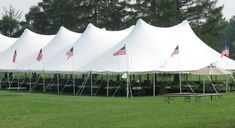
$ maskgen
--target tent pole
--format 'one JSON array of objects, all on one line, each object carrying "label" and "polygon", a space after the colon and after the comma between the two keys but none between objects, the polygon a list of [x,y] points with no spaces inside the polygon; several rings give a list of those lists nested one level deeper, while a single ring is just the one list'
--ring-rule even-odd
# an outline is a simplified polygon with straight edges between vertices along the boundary
[{"label": "tent pole", "polygon": [[75,76],[76,75],[72,74],[73,82],[73,94],[75,95],[76,92],[75,87]]},{"label": "tent pole", "polygon": [[17,84],[18,90],[17,88],[18,92],[20,90],[19,87],[19,77],[17,75]]},{"label": "tent pole", "polygon": [[226,93],[228,93],[228,79],[226,74]]},{"label": "tent pole", "polygon": [[129,96],[129,75],[127,71],[127,80],[126,78],[127,82],[126,80],[127,84],[127,89],[126,87],[127,95],[127,99]]},{"label": "tent pole", "polygon": [[179,73],[179,79],[180,89],[180,93],[182,93],[182,84],[181,77],[181,73]]},{"label": "tent pole", "polygon": [[203,76],[203,94],[205,94],[205,76]]},{"label": "tent pole", "polygon": [[59,73],[57,73],[57,92],[59,95],[60,91],[59,85],[60,87],[59,82]]},{"label": "tent pole", "polygon": [[154,72],[153,77],[153,96],[155,96],[155,89],[156,91],[155,85],[156,87],[155,83],[156,79],[155,76],[156,76]]},{"label": "tent pole", "polygon": [[31,83],[32,75],[32,71],[29,76],[29,90],[31,93],[32,90]]},{"label": "tent pole", "polygon": [[106,96],[109,96],[109,74],[107,74],[107,85]]},{"label": "tent pole", "polygon": [[9,84],[10,79],[9,76],[10,78],[9,73],[8,71],[7,74],[7,78],[8,88],[10,88],[10,82]]},{"label": "tent pole", "polygon": [[91,86],[90,84],[91,88],[91,97],[93,94],[93,87],[92,83],[93,85],[92,80],[92,71],[90,74],[91,82]]},{"label": "tent pole", "polygon": [[43,92],[45,92],[46,91],[45,86],[45,72],[43,72]]}]

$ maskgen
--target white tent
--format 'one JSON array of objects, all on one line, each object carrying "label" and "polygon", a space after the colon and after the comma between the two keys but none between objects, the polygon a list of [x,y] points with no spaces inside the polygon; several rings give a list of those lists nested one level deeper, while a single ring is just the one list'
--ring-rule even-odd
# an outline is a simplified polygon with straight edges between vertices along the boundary
[{"label": "white tent", "polygon": [[[211,63],[215,64],[219,67],[224,68],[222,69],[234,70],[235,68],[235,61],[230,59],[224,56],[222,57],[220,56],[222,55],[207,45],[202,41],[198,38],[191,28],[187,21],[185,21],[181,23],[179,30],[179,38],[178,36],[179,41],[177,44],[179,47],[179,54],[173,56],[169,55],[169,56],[165,61],[157,70],[160,71],[175,72],[190,71],[197,70],[211,64]],[[170,55],[175,50],[173,49],[171,49]]]},{"label": "white tent", "polygon": [[[190,71],[199,69],[204,67],[212,63],[217,62],[223,66],[226,59],[227,66],[231,66],[228,68],[222,67],[228,69],[235,69],[235,61],[228,59],[227,60],[224,56],[221,60],[220,54],[208,46],[197,37],[192,30],[187,21],[184,21],[176,26],[165,28],[151,26],[140,19],[137,23],[136,26],[130,34],[112,49],[95,61],[87,66],[83,67],[84,70],[89,70],[97,72],[149,72],[153,71],[170,72],[175,72]],[[117,51],[124,47],[125,45],[126,55],[113,56],[113,54]],[[171,56],[177,45],[179,48],[179,54]]]},{"label": "white tent", "polygon": [[[9,71],[16,71],[19,64],[23,62],[27,61],[30,56],[36,53],[42,48],[48,44],[54,36],[52,35],[42,35],[34,33],[27,29],[26,29],[19,39],[8,49],[1,54],[0,57],[0,62],[1,60],[0,66],[0,70]],[[15,62],[12,61],[14,60]]]},{"label": "white tent", "polygon": [[[49,64],[48,63],[57,57],[57,55],[61,53],[65,50],[69,49],[71,45],[75,43],[75,42],[81,35],[80,33],[76,33],[69,30],[63,27],[61,27],[54,38],[43,48],[42,49],[42,56],[41,60],[37,60],[40,50],[39,50],[29,58],[28,59],[27,61],[20,64],[20,68],[19,69],[27,71],[44,71],[45,66]],[[54,65],[55,67],[58,65]]]},{"label": "white tent", "polygon": [[[67,48],[65,51],[61,52],[55,60],[50,62],[50,64],[44,68],[47,71],[70,72],[77,71],[75,72],[80,72],[82,67],[90,63],[100,56],[101,56],[116,45],[116,44],[129,34],[133,27],[131,27],[125,30],[119,31],[108,31],[104,29],[100,29],[96,27],[91,24],[89,24],[87,28],[84,32],[82,36],[76,41],[76,43]],[[73,47],[74,51],[74,56],[73,56],[68,59],[66,55],[66,52]]]},{"label": "white tent", "polygon": [[5,36],[1,34],[0,35],[0,54],[6,50],[15,43],[15,41],[19,38],[13,38]]},{"label": "white tent", "polygon": [[[82,68],[89,70],[100,72],[145,72],[154,71],[156,68],[156,66],[162,64],[169,55],[170,49],[174,49],[177,44],[178,40],[176,34],[178,33],[177,26],[166,28],[152,27],[154,26],[149,25],[140,19],[131,33],[124,39],[113,48],[101,57],[89,65]],[[126,55],[114,56],[113,54],[125,46],[126,51]]]}]

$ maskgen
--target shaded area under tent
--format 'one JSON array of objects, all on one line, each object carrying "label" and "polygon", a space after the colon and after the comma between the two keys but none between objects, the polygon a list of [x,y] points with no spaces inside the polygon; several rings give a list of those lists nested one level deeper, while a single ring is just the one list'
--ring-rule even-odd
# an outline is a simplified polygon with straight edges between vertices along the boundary
[{"label": "shaded area under tent", "polygon": [[[228,89],[228,82],[225,83],[221,82],[223,80],[216,80],[217,76],[209,76],[209,84],[214,84],[214,87],[209,85],[207,86],[207,90],[204,90],[205,88],[203,81],[205,77],[197,75],[185,73],[176,74],[162,73],[141,73],[129,74],[126,76],[122,74],[108,73],[98,74],[89,72],[85,73],[49,73],[43,72],[39,73],[27,72],[23,73],[11,72],[7,72],[1,75],[0,87],[6,89],[22,91],[39,92],[49,92],[61,94],[83,95],[87,95],[110,96],[140,96],[161,95],[169,93],[205,93],[228,92],[232,90],[233,83],[230,84],[230,89]],[[225,91],[220,89],[227,85]],[[216,82],[216,83],[212,83],[211,77]],[[213,90],[216,88],[216,91]]]}]

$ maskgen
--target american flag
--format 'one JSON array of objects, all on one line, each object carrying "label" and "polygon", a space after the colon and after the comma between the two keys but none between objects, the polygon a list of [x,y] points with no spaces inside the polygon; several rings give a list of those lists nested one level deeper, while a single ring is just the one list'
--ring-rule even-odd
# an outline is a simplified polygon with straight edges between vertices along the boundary
[{"label": "american flag", "polygon": [[16,62],[17,52],[15,49],[12,59],[12,62],[15,63]]},{"label": "american flag", "polygon": [[224,48],[224,49],[221,53],[221,57],[225,56],[228,57],[229,57],[229,48],[226,44]]},{"label": "american flag", "polygon": [[126,49],[125,44],[124,46],[113,54],[113,56],[126,55]]},{"label": "american flag", "polygon": [[173,52],[172,51],[171,57],[177,54],[179,54],[179,45],[177,45]]},{"label": "american flag", "polygon": [[42,51],[42,50],[41,48],[36,59],[37,61],[41,61],[43,56]]},{"label": "american flag", "polygon": [[66,52],[67,58],[68,59],[74,55],[73,51],[73,47]]}]

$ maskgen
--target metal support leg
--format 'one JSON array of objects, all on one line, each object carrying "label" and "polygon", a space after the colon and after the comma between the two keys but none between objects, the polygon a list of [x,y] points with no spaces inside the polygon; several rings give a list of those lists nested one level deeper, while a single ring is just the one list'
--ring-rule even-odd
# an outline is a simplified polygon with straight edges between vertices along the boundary
[{"label": "metal support leg", "polygon": [[109,74],[107,74],[107,85],[106,96],[109,96]]},{"label": "metal support leg", "polygon": [[156,76],[154,72],[153,79],[153,96],[157,95],[156,94],[156,91],[155,93],[156,90],[156,85],[155,84],[156,80]]},{"label": "metal support leg", "polygon": [[182,93],[182,84],[181,77],[181,73],[179,73],[179,81],[180,89],[180,93]]},{"label": "metal support leg", "polygon": [[43,73],[43,92],[46,92],[46,88],[45,77],[45,73]]},{"label": "metal support leg", "polygon": [[76,91],[75,88],[76,90],[75,85],[75,76],[76,75],[72,74],[73,82],[73,94],[76,95]]},{"label": "metal support leg", "polygon": [[57,92],[59,95],[60,91],[60,87],[59,78],[59,74],[57,74]]},{"label": "metal support leg", "polygon": [[90,75],[91,81],[91,86],[90,84],[91,88],[91,97],[93,94],[93,87],[92,83],[93,85],[92,80],[92,71]]}]

